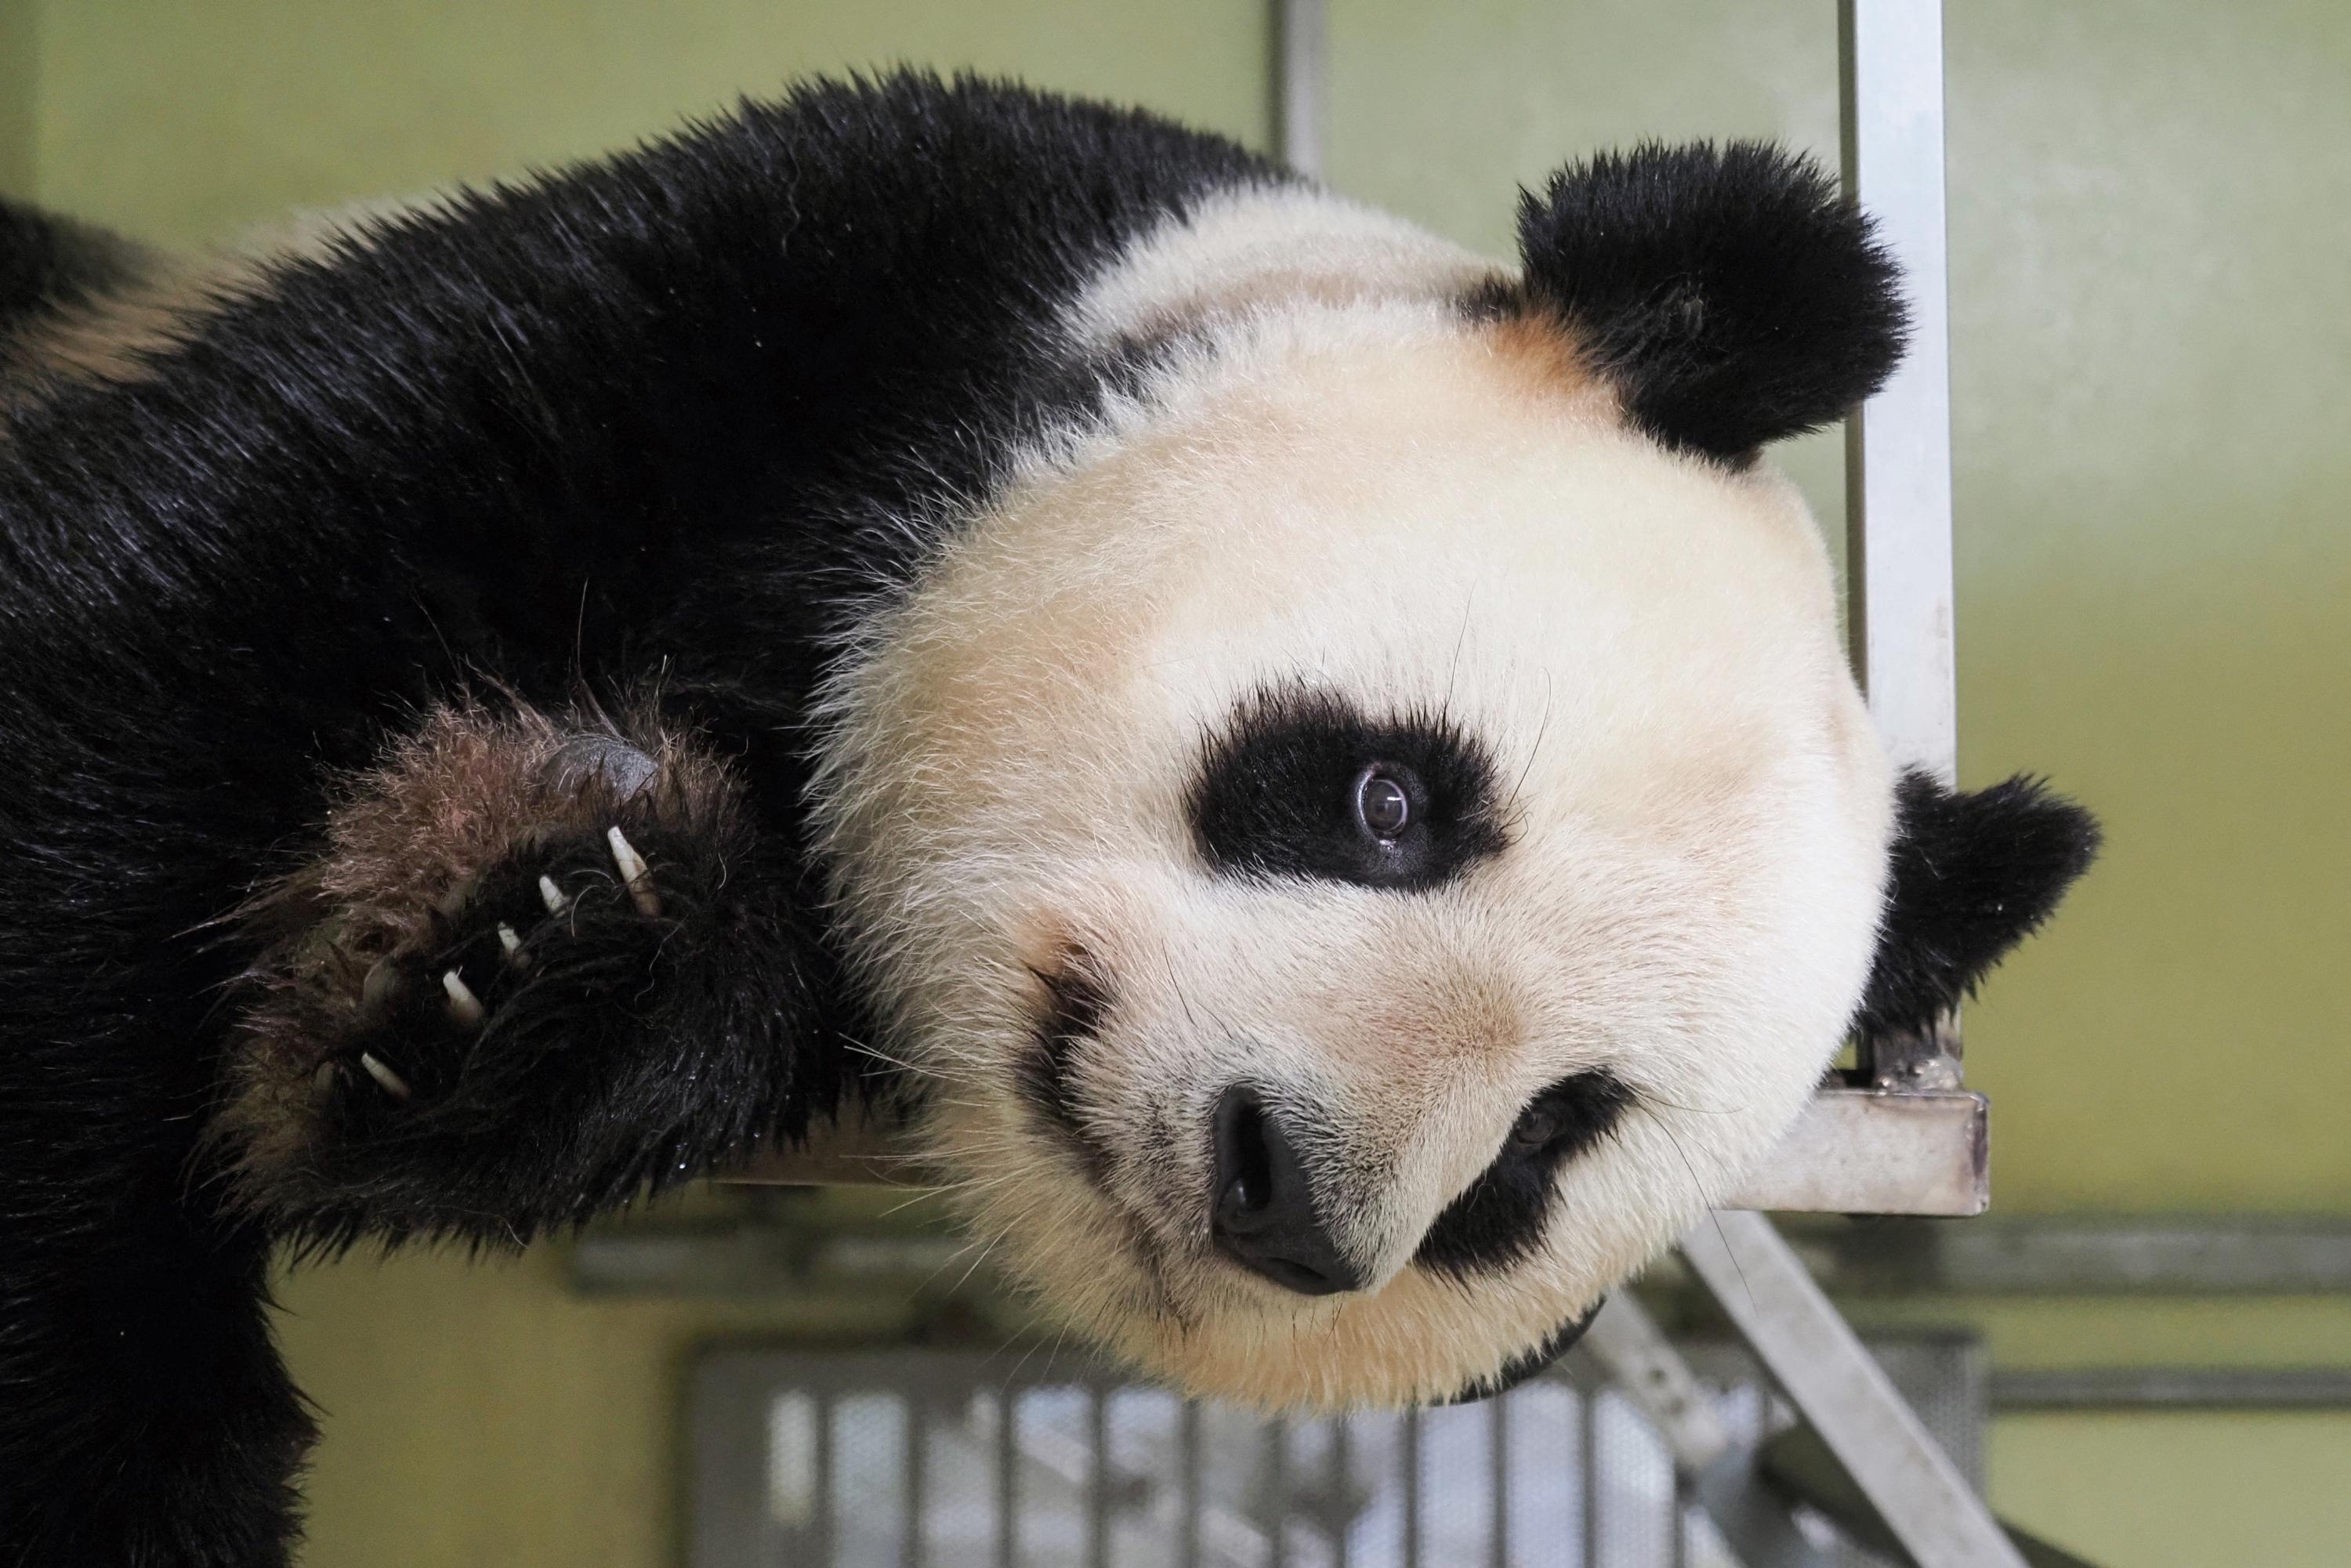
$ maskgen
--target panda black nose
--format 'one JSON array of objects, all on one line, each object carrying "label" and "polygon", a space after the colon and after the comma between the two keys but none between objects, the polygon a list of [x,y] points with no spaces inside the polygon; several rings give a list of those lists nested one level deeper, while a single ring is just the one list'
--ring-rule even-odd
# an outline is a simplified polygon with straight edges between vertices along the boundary
[{"label": "panda black nose", "polygon": [[1215,1165],[1212,1233],[1217,1245],[1242,1266],[1293,1291],[1318,1296],[1361,1288],[1364,1277],[1342,1253],[1315,1211],[1304,1167],[1287,1133],[1251,1088],[1237,1085],[1221,1095],[1213,1116]]}]

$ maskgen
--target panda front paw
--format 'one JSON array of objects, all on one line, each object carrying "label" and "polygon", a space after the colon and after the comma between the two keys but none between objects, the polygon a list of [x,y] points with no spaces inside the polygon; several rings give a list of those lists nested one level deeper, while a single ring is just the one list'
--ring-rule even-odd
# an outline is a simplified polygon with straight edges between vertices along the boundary
[{"label": "panda front paw", "polygon": [[422,1082],[434,1100],[444,1099],[465,1083],[468,1062],[507,1033],[527,1034],[548,1025],[526,1016],[534,1007],[557,1014],[569,1006],[596,1006],[600,988],[580,974],[581,956],[597,953],[610,982],[611,959],[635,946],[658,940],[664,902],[651,865],[618,823],[598,835],[565,842],[544,830],[510,861],[466,889],[435,926],[432,944],[377,959],[361,983],[357,1027],[340,1051],[321,1059],[320,1089],[330,1094],[354,1067],[395,1103],[413,1103]]},{"label": "panda front paw", "polygon": [[294,1228],[332,1243],[364,1234],[463,1233],[487,1240],[521,1239],[709,1165],[761,1134],[791,1089],[792,1030],[807,1015],[787,880],[766,873],[733,776],[689,743],[642,725],[628,732],[470,709],[437,712],[331,814],[325,852],[247,912],[261,944],[215,1128],[242,1195]]}]

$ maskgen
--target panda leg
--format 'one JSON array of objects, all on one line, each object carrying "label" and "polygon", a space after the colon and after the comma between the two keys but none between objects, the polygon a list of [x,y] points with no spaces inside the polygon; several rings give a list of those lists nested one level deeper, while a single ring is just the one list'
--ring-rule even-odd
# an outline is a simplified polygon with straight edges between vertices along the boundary
[{"label": "panda leg", "polygon": [[[282,1568],[299,1527],[293,1478],[315,1431],[271,1339],[266,1287],[271,1240],[262,1227],[185,1200],[184,1138],[144,1147],[118,1167],[105,1203],[79,1202],[81,1224],[64,1225],[53,1193],[44,1225],[9,1229],[9,1257],[0,1267],[0,1304],[7,1327],[0,1341],[0,1563],[106,1568]],[[95,1200],[97,1186],[60,1175],[59,1182]]]},{"label": "panda leg", "polygon": [[622,722],[455,707],[434,712],[331,816],[326,852],[249,911],[264,946],[230,1061],[230,1099],[214,1124],[244,1198],[314,1243],[336,1247],[363,1235],[444,1234],[515,1244],[802,1131],[810,1114],[831,1111],[844,1085],[839,1052],[806,1049],[818,1024],[820,960],[804,918],[798,876],[758,841],[736,778],[713,758],[647,716]]}]

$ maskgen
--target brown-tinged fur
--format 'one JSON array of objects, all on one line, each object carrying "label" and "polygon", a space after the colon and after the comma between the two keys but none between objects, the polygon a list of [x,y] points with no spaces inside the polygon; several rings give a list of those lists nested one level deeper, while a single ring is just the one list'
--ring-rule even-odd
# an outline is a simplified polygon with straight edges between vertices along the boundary
[{"label": "brown-tinged fur", "polygon": [[[473,702],[432,709],[416,730],[395,740],[383,763],[350,780],[329,818],[324,853],[251,900],[238,919],[265,944],[246,979],[256,994],[245,1010],[230,1060],[231,1093],[213,1130],[235,1146],[235,1166],[246,1198],[266,1204],[283,1184],[299,1185],[303,1157],[319,1134],[319,1113],[340,1073],[355,1068],[335,1053],[375,1005],[368,977],[380,966],[447,947],[474,884],[486,869],[532,848],[603,831],[607,824],[656,820],[682,831],[723,841],[739,808],[739,787],[719,762],[641,712],[620,720],[576,715],[564,724],[526,705],[497,711]],[[632,789],[572,757],[581,737],[604,736],[651,758],[653,776]]]}]

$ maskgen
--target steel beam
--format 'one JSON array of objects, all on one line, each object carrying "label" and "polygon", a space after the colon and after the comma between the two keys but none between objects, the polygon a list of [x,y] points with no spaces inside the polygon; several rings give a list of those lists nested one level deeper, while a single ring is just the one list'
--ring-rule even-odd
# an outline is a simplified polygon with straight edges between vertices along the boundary
[{"label": "steel beam", "polygon": [[1876,1510],[1917,1568],[2026,1568],[2024,1559],[1773,1227],[1762,1215],[1726,1211],[1703,1220],[1681,1239],[1681,1253],[1768,1372]]}]

